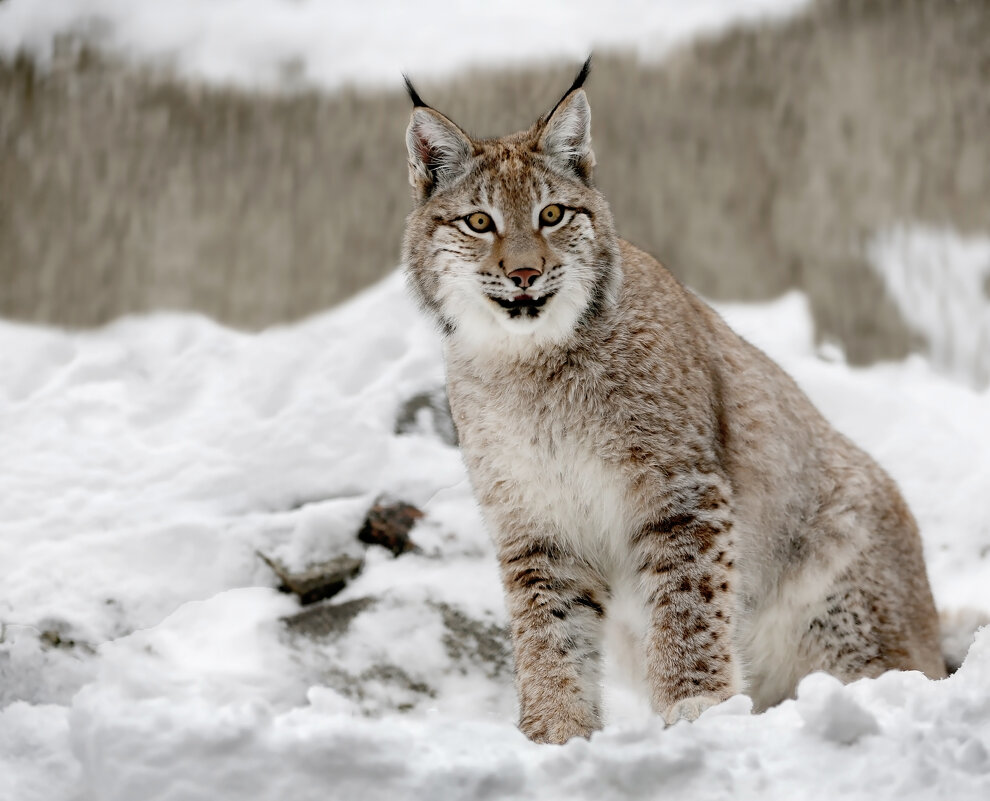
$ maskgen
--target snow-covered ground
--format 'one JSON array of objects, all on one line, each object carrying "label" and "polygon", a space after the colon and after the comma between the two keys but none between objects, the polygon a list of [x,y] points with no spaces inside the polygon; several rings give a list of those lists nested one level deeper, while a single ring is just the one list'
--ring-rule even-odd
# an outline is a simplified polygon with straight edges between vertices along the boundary
[{"label": "snow-covered ground", "polygon": [[[631,691],[611,679],[609,725],[592,739],[557,747],[532,745],[514,727],[515,703],[503,626],[505,619],[495,563],[459,459],[429,406],[398,427],[407,400],[442,386],[437,335],[410,301],[397,274],[345,306],[298,324],[249,336],[188,314],[130,318],[88,334],[0,323],[0,622],[0,799],[7,801],[233,799],[683,798],[990,798],[990,628],[983,631],[957,675],[938,683],[904,672],[844,687],[822,674],[806,679],[797,699],[756,717],[743,696],[666,731]],[[873,453],[899,481],[921,523],[933,587],[941,608],[990,608],[990,394],[938,374],[922,358],[852,370],[832,348],[815,348],[806,300],[794,293],[768,305],[721,307],[732,324],[786,367],[836,425]],[[256,553],[260,550],[296,568],[343,553],[364,554],[364,571],[331,602],[338,623],[316,637],[281,623],[300,610]],[[420,550],[399,556],[353,538],[368,508],[380,494],[412,502],[427,513],[411,534]]]},{"label": "snow-covered ground", "polygon": [[24,49],[45,61],[51,56],[55,35],[71,34],[131,60],[169,65],[180,73],[213,82],[272,88],[283,86],[400,85],[399,72],[407,71],[418,77],[445,75],[473,66],[511,65],[537,61],[583,60],[591,49],[633,48],[645,59],[656,59],[689,37],[713,32],[735,22],[787,15],[808,4],[808,0],[627,0],[605,2],[598,0],[501,0],[495,3],[460,3],[447,0],[381,0],[372,3],[353,0],[143,0],[7,0],[0,5],[0,53]]}]

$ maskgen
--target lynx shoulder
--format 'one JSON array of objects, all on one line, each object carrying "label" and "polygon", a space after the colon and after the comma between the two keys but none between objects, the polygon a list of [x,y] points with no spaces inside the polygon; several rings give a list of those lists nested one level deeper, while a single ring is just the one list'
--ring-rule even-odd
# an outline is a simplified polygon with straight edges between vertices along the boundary
[{"label": "lynx shoulder", "polygon": [[917,669],[934,678],[946,675],[938,644],[938,622],[923,562],[918,528],[893,482],[872,459],[829,426],[791,379],[765,355],[733,333],[712,309],[684,288],[656,260],[617,237],[608,204],[594,185],[586,66],[556,107],[527,131],[497,139],[475,140],[409,90],[415,104],[407,133],[410,179],[416,201],[404,237],[404,259],[411,287],[443,332],[450,402],[473,487],[496,545],[511,624],[522,730],[536,741],[561,742],[600,728],[602,633],[611,609],[631,607],[640,613],[625,623],[655,710],[669,722],[689,718],[735,693],[748,693],[759,710],[790,696],[802,675],[822,669],[846,681],[892,669]]}]

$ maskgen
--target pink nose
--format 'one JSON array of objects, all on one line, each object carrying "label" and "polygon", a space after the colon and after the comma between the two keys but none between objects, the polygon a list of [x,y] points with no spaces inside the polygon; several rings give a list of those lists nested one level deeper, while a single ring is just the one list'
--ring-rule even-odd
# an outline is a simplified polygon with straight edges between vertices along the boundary
[{"label": "pink nose", "polygon": [[506,275],[510,278],[517,287],[528,288],[534,279],[543,273],[539,270],[528,268],[521,268],[512,271]]}]

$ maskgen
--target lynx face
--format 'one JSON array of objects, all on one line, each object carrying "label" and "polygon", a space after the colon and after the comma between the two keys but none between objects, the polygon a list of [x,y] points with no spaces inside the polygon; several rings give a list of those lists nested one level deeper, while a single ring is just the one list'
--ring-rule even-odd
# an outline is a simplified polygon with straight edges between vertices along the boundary
[{"label": "lynx face", "polygon": [[610,303],[617,291],[616,242],[612,220],[604,199],[589,183],[594,157],[590,147],[590,116],[584,91],[580,89],[567,93],[551,114],[526,132],[496,140],[474,141],[446,117],[427,107],[416,106],[407,134],[410,177],[419,204],[408,219],[403,255],[411,282],[424,305],[438,318],[447,334],[475,347],[511,350],[565,341],[576,327],[591,319]]}]

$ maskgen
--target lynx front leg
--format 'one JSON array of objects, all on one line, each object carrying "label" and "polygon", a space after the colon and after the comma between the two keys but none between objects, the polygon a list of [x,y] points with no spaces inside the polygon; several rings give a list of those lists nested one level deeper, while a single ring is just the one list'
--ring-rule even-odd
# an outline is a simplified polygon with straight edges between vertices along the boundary
[{"label": "lynx front leg", "polygon": [[587,737],[601,726],[601,637],[607,586],[591,567],[546,541],[526,540],[500,549],[500,563],[510,617],[520,709],[520,730],[535,742],[562,743],[575,736]]},{"label": "lynx front leg", "polygon": [[726,507],[721,495],[713,489],[706,494],[707,503],[691,512],[659,515],[634,534],[633,542],[640,560],[638,568],[649,606],[650,623],[647,639],[646,664],[654,709],[669,723],[682,719],[693,720],[709,707],[729,697],[741,689],[740,669],[732,645],[733,602],[731,522],[719,513]]}]

